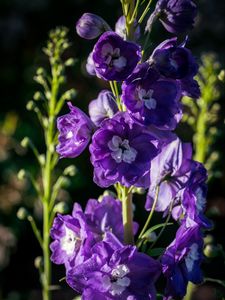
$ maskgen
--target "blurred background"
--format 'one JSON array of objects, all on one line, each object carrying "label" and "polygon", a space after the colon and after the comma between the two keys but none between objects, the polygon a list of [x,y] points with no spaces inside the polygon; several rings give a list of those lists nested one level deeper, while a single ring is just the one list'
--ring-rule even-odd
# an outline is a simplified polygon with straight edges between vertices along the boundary
[{"label": "blurred background", "polygon": [[[86,111],[88,103],[95,98],[100,90],[107,87],[104,82],[88,76],[84,68],[87,57],[95,42],[83,40],[75,34],[75,23],[84,12],[92,12],[100,15],[113,27],[116,20],[121,14],[120,0],[63,0],[0,0],[0,95],[1,99],[0,122],[0,271],[0,300],[41,300],[38,271],[34,268],[34,260],[41,252],[28,223],[17,219],[16,212],[20,206],[24,206],[33,213],[40,226],[42,221],[41,206],[35,198],[35,194],[29,182],[17,180],[17,173],[22,168],[28,169],[34,174],[38,173],[38,168],[30,151],[26,151],[20,146],[20,142],[24,136],[29,136],[41,151],[44,151],[42,132],[34,114],[26,110],[26,103],[30,100],[37,89],[37,85],[33,80],[36,68],[40,66],[47,67],[47,62],[42,50],[47,39],[49,30],[61,25],[69,27],[69,37],[72,44],[69,55],[76,58],[76,63],[67,73],[67,88],[74,88],[78,91],[74,104]],[[207,278],[214,278],[198,289],[193,299],[211,300],[221,299],[224,294],[224,286],[217,280],[225,282],[225,259],[221,254],[220,245],[225,246],[224,230],[225,226],[225,136],[224,120],[225,114],[224,85],[218,84],[219,95],[216,102],[219,106],[216,120],[213,125],[215,130],[211,152],[216,154],[209,186],[207,213],[214,222],[214,228],[209,237],[209,254],[202,266]],[[225,61],[224,26],[225,0],[198,0],[199,14],[195,28],[190,35],[189,46],[199,62],[203,54],[212,52],[214,61],[219,70],[224,68]],[[59,199],[67,202],[70,208],[76,200],[84,205],[89,198],[96,198],[101,194],[101,190],[92,183],[92,169],[87,151],[78,158],[72,161],[77,167],[77,173],[67,188],[60,193]],[[152,34],[151,47],[155,46],[168,36],[160,24],[156,24]],[[62,283],[62,290],[57,292],[53,298],[55,300],[73,299],[76,295]],[[187,124],[181,124],[178,131],[183,140],[191,142],[193,133]],[[135,200],[136,210],[136,219],[144,219],[143,214],[144,200],[143,196],[137,196]],[[53,266],[53,283],[58,285],[58,280],[64,276],[64,268]],[[71,160],[60,161],[59,168],[71,163]],[[172,239],[174,232],[167,232],[167,237]]]}]

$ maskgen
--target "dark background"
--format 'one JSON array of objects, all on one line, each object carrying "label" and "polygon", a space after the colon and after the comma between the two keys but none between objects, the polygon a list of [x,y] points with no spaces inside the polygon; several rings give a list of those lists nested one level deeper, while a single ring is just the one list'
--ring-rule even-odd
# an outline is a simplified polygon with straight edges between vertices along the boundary
[{"label": "dark background", "polygon": [[[87,112],[87,105],[106,84],[98,79],[88,77],[84,70],[85,59],[94,45],[94,41],[84,41],[75,34],[75,23],[82,14],[87,11],[101,15],[112,26],[121,14],[120,0],[100,0],[96,1],[68,0],[61,1],[55,0],[0,0],[0,97],[1,101],[0,118],[0,123],[2,131],[0,135],[0,225],[11,229],[15,237],[11,237],[9,232],[4,231],[0,237],[0,268],[0,300],[41,299],[41,295],[34,291],[39,290],[38,273],[33,266],[33,262],[36,256],[41,254],[37,243],[32,234],[29,224],[19,221],[16,217],[16,211],[20,205],[24,205],[34,212],[37,219],[41,225],[40,206],[34,201],[35,196],[28,183],[24,185],[16,181],[16,174],[20,168],[28,168],[34,174],[37,170],[32,154],[24,151],[19,147],[19,141],[25,136],[30,136],[39,149],[43,149],[43,137],[37,121],[33,113],[26,110],[26,104],[37,89],[37,85],[33,81],[35,70],[40,65],[48,67],[41,49],[45,44],[49,30],[57,26],[62,25],[69,28],[69,36],[72,46],[69,54],[77,60],[75,66],[67,72],[68,88],[74,87],[79,92],[73,103]],[[201,53],[215,52],[218,60],[224,68],[224,55],[225,51],[224,40],[224,0],[198,0],[199,14],[195,28],[190,35],[189,46],[199,61]],[[223,133],[220,138],[215,141],[215,148],[221,153],[218,169],[223,174],[220,178],[212,180],[209,189],[208,208],[216,207],[219,213],[213,217],[215,224],[213,235],[217,243],[224,244],[225,208],[225,173],[224,152],[225,142]],[[101,192],[92,182],[91,168],[87,150],[82,156],[72,162],[77,166],[79,172],[65,192],[60,196],[68,202],[71,208],[73,202],[77,201],[84,203],[90,198],[98,197]],[[212,277],[225,280],[224,265],[220,258],[216,258],[205,262],[203,266],[208,277]],[[155,25],[149,46],[154,47],[165,38],[169,36],[163,29],[161,25]],[[138,196],[135,202],[137,206],[137,219],[144,219],[142,211],[144,203],[142,197]],[[64,276],[63,268],[53,266],[54,284],[58,284],[58,279]],[[72,299],[74,294],[65,287],[64,294],[60,294],[59,299]],[[224,98],[219,100],[222,106],[220,120],[224,120]],[[181,129],[182,139],[190,140],[190,134]],[[71,161],[66,160],[60,163],[61,166],[71,163]],[[8,129],[10,123],[14,127]],[[4,241],[9,245],[4,247]],[[1,267],[1,254],[3,263]],[[8,264],[7,259],[11,255]]]}]

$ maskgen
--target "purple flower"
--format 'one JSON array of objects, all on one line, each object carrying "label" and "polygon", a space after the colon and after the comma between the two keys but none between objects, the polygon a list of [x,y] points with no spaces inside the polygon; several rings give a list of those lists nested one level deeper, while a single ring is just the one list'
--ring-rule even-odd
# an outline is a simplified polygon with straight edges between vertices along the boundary
[{"label": "purple flower", "polygon": [[[197,14],[197,8],[194,2],[190,0],[158,0],[155,11],[153,13],[154,16],[158,16],[165,29],[171,33],[178,34],[185,32],[193,27],[194,21]],[[147,23],[146,30],[150,30],[148,29],[151,28],[152,18],[150,18]]]},{"label": "purple flower", "polygon": [[167,283],[165,293],[166,299],[170,299],[170,297],[183,297],[186,293],[186,288],[189,280],[190,281],[196,284],[200,284],[203,278],[201,272],[200,265],[203,257],[202,253],[203,245],[202,233],[201,235],[200,229],[197,225],[187,228],[186,228],[184,223],[177,231],[175,240],[167,247],[165,252],[161,259],[164,276],[167,278]]},{"label": "purple flower", "polygon": [[178,80],[181,84],[182,94],[194,98],[198,98],[200,95],[200,90],[197,81],[193,79],[198,71],[198,65],[190,50],[185,47],[185,42],[179,46],[177,43],[177,38],[175,37],[167,40],[160,44],[154,51],[149,61],[155,68],[159,72],[161,76],[170,79]]},{"label": "purple flower", "polygon": [[151,163],[150,178],[150,184],[145,209],[150,210],[152,206],[154,200],[157,195],[157,189],[158,191],[158,197],[156,207],[156,211],[160,211],[167,212],[170,206],[172,201],[179,197],[180,194],[187,185],[190,175],[193,164],[191,160],[192,154],[191,144],[187,143],[183,143],[177,138],[164,145],[164,146],[159,154],[153,159]]},{"label": "purple flower", "polygon": [[100,128],[94,133],[90,147],[91,157],[91,161],[94,167],[94,180],[100,187],[107,187],[118,182],[128,187],[132,185],[144,187],[148,184],[148,174],[150,167],[151,160],[154,158],[158,151],[154,143],[155,139],[146,128],[138,124],[131,119],[128,113],[118,112],[113,118],[103,121]]},{"label": "purple flower", "polygon": [[87,300],[110,300],[114,299],[121,300],[125,299],[132,300],[140,300],[155,299],[156,296],[155,291],[154,284],[160,273],[160,263],[154,260],[150,257],[142,253],[137,252],[136,246],[123,246],[112,234],[108,233],[103,241],[95,245],[92,249],[92,254],[91,258],[75,268],[71,269],[67,274],[67,283],[75,290],[82,293],[82,299]]},{"label": "purple flower", "polygon": [[122,100],[133,118],[144,125],[153,125],[160,129],[167,130],[174,130],[182,115],[180,99],[181,95],[180,87],[179,83],[173,80],[159,78],[157,71],[150,67],[148,63],[144,63],[138,65],[122,86]]},{"label": "purple flower", "polygon": [[96,38],[105,31],[111,30],[110,29],[110,28],[106,21],[99,16],[91,13],[86,13],[81,16],[81,18],[77,21],[76,25],[76,28],[77,34],[81,37],[85,39],[94,39]]},{"label": "purple flower", "polygon": [[116,103],[115,98],[111,92],[107,90],[104,90],[99,93],[97,99],[91,101],[89,105],[89,114],[91,119],[96,126],[100,126],[101,122],[105,119],[108,118],[112,118],[114,114],[118,111],[118,108]]},{"label": "purple flower", "polygon": [[[78,203],[75,203],[73,209],[72,216],[68,215],[63,216],[59,214],[57,216],[54,220],[51,232],[51,236],[54,240],[50,246],[52,253],[51,260],[57,264],[65,264],[66,268],[68,269],[84,261],[90,257],[90,250],[97,242],[101,241],[107,232],[112,232],[122,243],[124,239],[124,231],[122,219],[122,206],[120,201],[110,196],[104,196],[101,202],[94,199],[88,201],[84,212]],[[134,235],[138,229],[138,224],[134,222]]]},{"label": "purple flower", "polygon": [[[111,196],[104,196],[100,202],[94,199],[90,199],[87,204],[85,210],[85,214],[87,222],[91,228],[94,228],[95,233],[102,237],[106,232],[112,232],[122,243],[124,240],[124,231],[122,217],[122,205],[120,200],[118,200]],[[135,235],[138,229],[138,225],[136,222],[133,223],[134,233]]]},{"label": "purple flower", "polygon": [[94,125],[86,114],[76,107],[75,107],[69,102],[68,104],[70,111],[68,114],[61,116],[57,119],[57,127],[59,131],[59,143],[56,148],[57,152],[59,153],[61,158],[64,157],[68,157],[72,158],[76,157],[81,154],[87,146],[91,138],[92,133],[94,128]]},{"label": "purple flower", "polygon": [[107,80],[112,80],[121,81],[127,78],[133,70],[139,61],[141,57],[141,51],[140,47],[136,44],[131,42],[125,41],[117,34],[109,31],[102,34],[95,46],[93,50],[93,59],[95,67],[96,74],[101,78]]},{"label": "purple flower", "polygon": [[88,231],[83,214],[77,214],[76,218],[68,215],[63,216],[59,214],[54,220],[51,230],[51,236],[54,241],[51,243],[50,248],[52,252],[51,259],[55,264],[64,264],[68,267],[77,263],[82,263],[85,253],[84,249],[85,251],[84,245],[87,240],[92,238],[90,233],[88,237],[87,233]]},{"label": "purple flower", "polygon": [[[115,27],[115,31],[118,35],[124,39],[126,39],[126,25],[125,16],[121,16],[117,21]],[[141,33],[140,26],[137,22],[136,20],[134,23],[134,29],[135,27],[134,33],[134,37],[133,37],[136,42],[140,37]]]},{"label": "purple flower", "polygon": [[91,52],[88,57],[87,60],[86,66],[86,70],[90,76],[91,75],[93,76],[95,75],[96,77],[96,73],[94,64],[93,57],[92,58],[93,53]]},{"label": "purple flower", "polygon": [[200,226],[210,229],[212,225],[210,221],[205,217],[204,213],[206,206],[206,202],[207,188],[206,184],[207,176],[207,171],[201,163],[194,161],[193,164],[189,180],[188,179],[187,185],[182,194],[181,199],[181,203],[177,205],[177,206],[173,208],[173,216],[176,220],[184,215],[184,220],[182,220],[186,225],[188,227],[198,224]]}]

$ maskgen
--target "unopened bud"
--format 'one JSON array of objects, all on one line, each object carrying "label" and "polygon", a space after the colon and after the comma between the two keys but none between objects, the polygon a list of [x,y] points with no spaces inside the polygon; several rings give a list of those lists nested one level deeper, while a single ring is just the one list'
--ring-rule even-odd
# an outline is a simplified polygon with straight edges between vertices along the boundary
[{"label": "unopened bud", "polygon": [[46,155],[43,154],[39,155],[39,161],[42,166],[46,165],[45,164],[45,156]]},{"label": "unopened bud", "polygon": [[29,144],[29,138],[28,137],[24,137],[21,142],[22,143],[20,143],[22,147],[27,148]]},{"label": "unopened bud", "polygon": [[26,105],[26,109],[29,111],[33,109],[34,109],[35,106],[34,101],[30,100]]},{"label": "unopened bud", "polygon": [[68,203],[62,202],[57,203],[54,207],[54,212],[57,213],[64,214],[68,212],[69,208],[67,204]]},{"label": "unopened bud", "polygon": [[23,169],[22,169],[18,172],[17,177],[19,180],[24,180],[26,176],[26,171]]},{"label": "unopened bud", "polygon": [[27,210],[23,207],[21,207],[17,212],[17,218],[20,220],[26,220],[28,218],[29,214]]},{"label": "unopened bud", "polygon": [[40,269],[43,265],[43,258],[40,256],[39,256],[35,258],[34,262],[34,266],[38,269]]},{"label": "unopened bud", "polygon": [[41,100],[42,96],[40,92],[39,91],[35,92],[35,93],[33,97],[34,100],[37,101]]},{"label": "unopened bud", "polygon": [[104,197],[109,196],[110,196],[116,199],[116,195],[113,191],[109,190],[105,190],[103,193],[103,194],[98,197],[98,201],[101,202],[102,201]]},{"label": "unopened bud", "polygon": [[38,68],[36,72],[38,76],[39,75],[43,75],[45,72],[43,68],[41,67],[39,68]]},{"label": "unopened bud", "polygon": [[75,60],[73,58],[69,58],[69,59],[65,61],[65,66],[73,66],[75,64]]},{"label": "unopened bud", "polygon": [[213,258],[218,256],[220,252],[220,248],[219,250],[218,246],[212,244],[208,244],[204,249],[204,255],[209,258]]},{"label": "unopened bud", "polygon": [[218,79],[223,82],[225,81],[225,70],[221,70],[218,76]]},{"label": "unopened bud", "polygon": [[63,174],[67,176],[75,176],[77,172],[77,168],[73,165],[69,165],[71,166],[66,167],[64,170]]},{"label": "unopened bud", "polygon": [[99,16],[91,13],[86,13],[84,14],[83,14],[76,24],[76,31],[79,36],[85,39],[95,39],[105,31],[110,30],[110,28],[108,24]]},{"label": "unopened bud", "polygon": [[204,239],[204,243],[205,245],[209,244],[213,244],[214,242],[214,238],[211,234],[207,234]]}]

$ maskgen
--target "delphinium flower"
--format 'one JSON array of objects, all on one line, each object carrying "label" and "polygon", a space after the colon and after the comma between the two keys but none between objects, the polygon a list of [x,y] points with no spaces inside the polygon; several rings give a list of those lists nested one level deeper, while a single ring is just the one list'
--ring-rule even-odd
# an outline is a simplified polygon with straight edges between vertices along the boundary
[{"label": "delphinium flower", "polygon": [[182,117],[181,104],[180,102],[181,94],[180,86],[178,82],[168,79],[160,77],[157,71],[150,67],[148,63],[143,63],[138,65],[122,86],[122,100],[132,117],[136,120],[145,125],[153,125],[160,129],[169,130],[173,130]]},{"label": "delphinium flower", "polygon": [[[122,243],[124,238],[124,230],[122,220],[122,206],[120,201],[110,196],[104,196],[101,202],[91,198],[87,203],[84,213],[78,202],[74,204],[72,215],[64,215],[58,214],[54,220],[51,232],[51,236],[54,241],[52,242],[50,247],[52,251],[51,260],[57,264],[65,264],[66,268],[68,269],[83,262],[85,260],[90,257],[90,250],[97,242],[102,240],[106,232],[112,232]],[[136,233],[138,227],[137,223],[134,223],[134,233]]]},{"label": "delphinium flower", "polygon": [[146,26],[146,31],[150,30],[153,21],[157,16],[167,31],[174,34],[178,34],[183,33],[192,28],[197,14],[197,8],[194,2],[190,0],[159,0],[156,5],[155,10],[149,19]]},{"label": "delphinium flower", "polygon": [[104,90],[99,93],[97,99],[91,101],[89,105],[89,114],[92,121],[96,126],[100,126],[101,122],[105,119],[113,117],[113,116],[118,110],[118,109],[115,98],[111,92],[107,90]]},{"label": "delphinium flower", "polygon": [[150,178],[150,184],[145,208],[148,210],[152,207],[155,198],[157,196],[156,211],[165,211],[169,208],[171,203],[174,199],[179,197],[179,193],[181,193],[185,187],[190,177],[191,171],[193,165],[193,161],[191,159],[192,155],[192,151],[191,144],[187,143],[182,143],[179,138],[176,138],[164,145],[164,146],[159,154],[153,159],[151,163]]},{"label": "delphinium flower", "polygon": [[105,239],[101,242],[97,243],[91,250],[92,256],[83,263],[71,269],[67,273],[67,282],[75,291],[82,293],[82,300],[111,300],[115,299],[119,300],[146,300],[155,299],[156,294],[154,284],[158,277],[161,271],[160,263],[147,255],[138,252],[135,246],[125,246],[118,241],[111,233],[107,233]]},{"label": "delphinium flower", "polygon": [[194,98],[198,98],[200,95],[200,90],[197,82],[194,78],[198,71],[198,65],[190,50],[185,47],[185,42],[179,45],[176,37],[163,41],[154,51],[149,60],[150,63],[164,78],[177,80],[181,83],[182,94]]},{"label": "delphinium flower", "polygon": [[117,34],[113,32],[109,31],[104,33],[103,33],[97,42],[94,47],[92,56],[97,76],[103,79],[108,80],[112,80],[121,81],[127,78],[133,70],[141,58],[141,51],[140,46],[132,42],[125,41]]},{"label": "delphinium flower", "polygon": [[173,208],[173,216],[176,220],[181,217],[183,218],[187,228],[196,224],[204,228],[210,229],[212,225],[210,221],[206,217],[204,214],[206,206],[207,185],[206,184],[207,176],[207,172],[203,165],[199,162],[193,161],[190,176],[185,188],[180,196],[180,204],[179,204]]},{"label": "delphinium flower", "polygon": [[92,76],[96,76],[96,73],[94,64],[93,57],[92,58],[93,53],[91,52],[88,57],[87,59],[86,68],[87,73]]},{"label": "delphinium flower", "polygon": [[[126,39],[126,20],[125,16],[121,16],[117,21],[115,25],[115,32],[124,39]],[[141,34],[140,25],[139,25],[136,20],[134,24],[135,30],[133,36],[133,40],[137,41],[140,38]]]},{"label": "delphinium flower", "polygon": [[86,242],[88,245],[88,240],[94,239],[93,233],[89,232],[88,227],[85,222],[85,218],[83,214],[79,214],[75,218],[69,215],[64,216],[59,214],[54,220],[53,225],[51,231],[51,236],[54,241],[51,243],[50,248],[52,252],[51,259],[55,264],[64,264],[69,267],[77,263],[81,263],[84,258],[86,248],[84,247]]},{"label": "delphinium flower", "polygon": [[69,158],[77,157],[87,146],[91,138],[91,135],[93,131],[95,126],[87,115],[78,108],[73,106],[70,102],[68,104],[70,111],[68,114],[61,116],[57,119],[57,127],[59,131],[59,143],[56,149],[58,153],[59,153],[61,157],[71,157]]},{"label": "delphinium flower", "polygon": [[106,21],[99,16],[91,13],[86,13],[81,16],[81,18],[77,21],[76,26],[76,30],[77,34],[83,38],[88,39],[95,39],[105,31],[106,31],[110,30],[110,26],[108,25]]},{"label": "delphinium flower", "polygon": [[94,133],[90,147],[91,157],[91,161],[94,167],[94,180],[100,187],[107,187],[118,182],[128,187],[132,185],[139,186],[147,186],[149,178],[149,170],[151,161],[156,155],[158,151],[154,144],[155,140],[150,131],[132,120],[127,112],[118,112],[113,118],[103,121],[100,128]]},{"label": "delphinium flower", "polygon": [[166,249],[163,255],[161,260],[163,273],[167,280],[166,288],[165,293],[165,299],[170,299],[173,297],[181,297],[185,296],[188,280],[196,284],[201,283],[203,279],[202,274],[200,267],[201,262],[203,258],[202,250],[203,248],[203,240],[201,230],[197,224],[186,229],[185,223],[180,226],[177,232],[174,240]]}]

